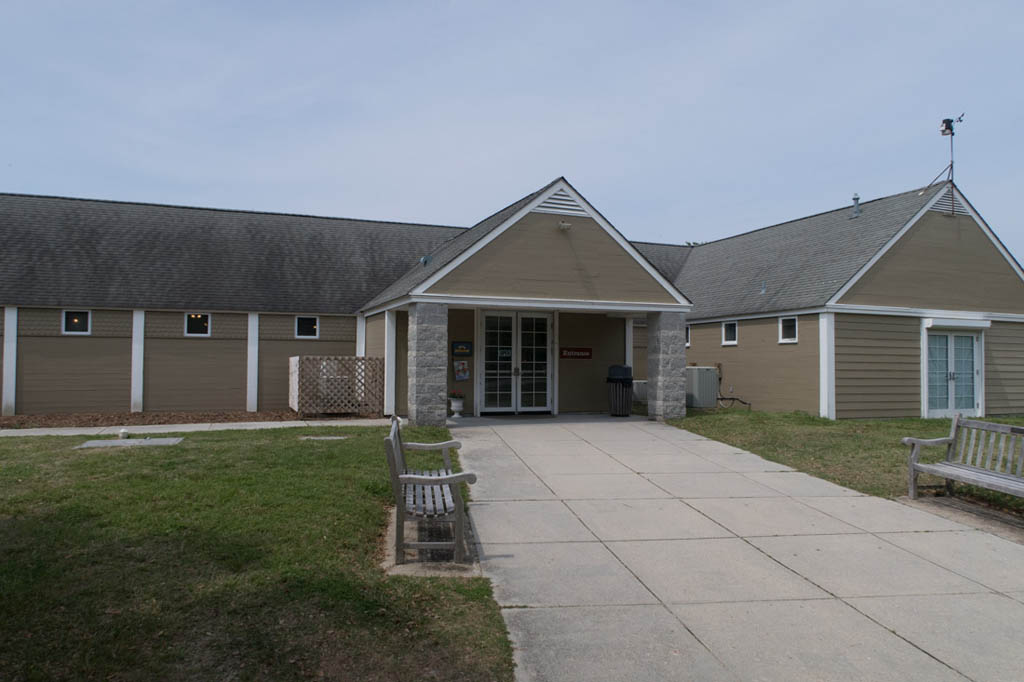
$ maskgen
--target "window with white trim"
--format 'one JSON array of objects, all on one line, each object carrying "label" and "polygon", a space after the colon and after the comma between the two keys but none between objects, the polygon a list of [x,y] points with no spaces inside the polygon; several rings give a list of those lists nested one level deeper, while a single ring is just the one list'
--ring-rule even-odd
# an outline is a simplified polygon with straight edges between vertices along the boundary
[{"label": "window with white trim", "polygon": [[77,311],[65,310],[63,313],[62,334],[67,335],[89,335],[91,332],[91,311]]},{"label": "window with white trim", "polygon": [[779,344],[794,344],[798,342],[798,321],[796,316],[791,317],[780,317],[778,321],[779,327]]},{"label": "window with white trim", "polygon": [[731,321],[729,322],[722,322],[722,345],[738,345],[738,321]]},{"label": "window with white trim", "polygon": [[185,336],[194,337],[210,337],[210,315],[206,313],[185,313]]},{"label": "window with white trim", "polygon": [[296,316],[295,321],[295,338],[310,338],[315,339],[319,337],[319,330],[318,317],[314,316]]},{"label": "window with white trim", "polygon": [[691,344],[691,330],[690,325],[685,325],[685,347],[689,348]]}]

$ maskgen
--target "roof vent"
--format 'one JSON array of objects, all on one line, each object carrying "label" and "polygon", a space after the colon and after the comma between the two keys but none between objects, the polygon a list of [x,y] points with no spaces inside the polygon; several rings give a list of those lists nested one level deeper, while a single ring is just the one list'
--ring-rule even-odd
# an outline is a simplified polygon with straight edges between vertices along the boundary
[{"label": "roof vent", "polygon": [[860,217],[862,210],[860,204],[860,199],[859,194],[855,193],[852,198],[853,202],[852,218]]},{"label": "roof vent", "polygon": [[533,209],[534,212],[559,214],[589,217],[589,213],[581,206],[574,199],[565,189],[559,189]]},{"label": "roof vent", "polygon": [[432,255],[425,255],[419,259],[420,264],[425,267],[430,263],[432,259]]}]

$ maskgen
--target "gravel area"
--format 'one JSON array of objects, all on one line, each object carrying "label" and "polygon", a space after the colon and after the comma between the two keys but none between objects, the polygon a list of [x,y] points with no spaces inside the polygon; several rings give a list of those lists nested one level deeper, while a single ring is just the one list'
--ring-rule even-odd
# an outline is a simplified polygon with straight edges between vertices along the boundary
[{"label": "gravel area", "polygon": [[[239,412],[152,412],[130,413],[66,414],[18,415],[0,418],[0,429],[73,427],[123,426],[202,423],[254,422],[293,421],[301,418],[293,411]],[[341,421],[357,417],[336,417]]]}]

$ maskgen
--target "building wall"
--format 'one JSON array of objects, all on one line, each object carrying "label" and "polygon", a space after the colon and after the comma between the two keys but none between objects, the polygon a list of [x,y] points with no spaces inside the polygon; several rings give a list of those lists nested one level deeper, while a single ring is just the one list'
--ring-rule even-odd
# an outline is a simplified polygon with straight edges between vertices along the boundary
[{"label": "building wall", "polygon": [[687,351],[687,361],[689,365],[721,367],[721,395],[726,396],[732,395],[752,403],[752,409],[766,411],[803,411],[817,414],[819,410],[819,348],[818,315],[798,315],[798,344],[779,344],[778,317],[738,321],[736,346],[722,346],[722,323],[692,324],[690,334],[691,344]]},{"label": "building wall", "polygon": [[920,372],[921,322],[919,318],[903,317],[835,314],[835,347],[836,417],[841,418],[891,417],[915,417],[921,414],[921,387]]},{"label": "building wall", "polygon": [[560,359],[560,348],[555,349],[559,372],[559,412],[606,412],[608,407],[606,378],[609,365],[624,363],[625,331],[623,319],[609,317],[603,314],[559,313],[559,347],[583,347],[592,349],[592,359]]},{"label": "building wall", "polygon": [[638,380],[647,380],[647,359],[648,337],[648,329],[645,322],[639,323],[634,322],[633,331],[633,351],[632,366],[634,378]]},{"label": "building wall", "polygon": [[295,316],[260,314],[259,322],[258,410],[288,410],[289,370],[289,360],[291,356],[306,355],[355,356],[355,318],[350,316],[318,316],[319,339],[295,339]]},{"label": "building wall", "polygon": [[[675,303],[674,299],[654,278],[591,218],[540,213],[530,213],[430,288],[428,293],[438,293],[591,300]],[[559,223],[564,221],[572,224],[569,230],[559,229]]]},{"label": "building wall", "polygon": [[18,341],[17,378],[15,395],[16,411],[21,414],[112,412],[127,412],[130,407],[131,311],[91,310],[91,334],[87,336],[62,336],[62,311],[58,309],[21,308],[18,312]]},{"label": "building wall", "polygon": [[[460,390],[465,394],[463,414],[473,414],[474,406],[476,374],[476,354],[481,353],[483,349],[475,347],[475,311],[465,309],[449,309],[448,335],[449,343],[448,386],[449,392],[453,390]],[[470,380],[457,382],[454,378],[453,358],[451,356],[451,344],[457,341],[468,341],[474,343],[474,356],[460,359],[468,360],[470,369]]]},{"label": "building wall", "polygon": [[385,357],[385,313],[381,313],[366,318],[365,329],[365,355],[368,357]]},{"label": "building wall", "polygon": [[993,322],[992,327],[984,332],[985,353],[985,391],[986,413],[990,415],[1007,414],[1024,414],[1024,323]]},{"label": "building wall", "polygon": [[210,323],[211,337],[184,337],[184,312],[146,312],[143,401],[145,411],[244,411],[246,407],[247,315],[231,313],[212,313]]},{"label": "building wall", "polygon": [[1024,313],[1024,283],[970,216],[952,216],[929,211],[864,276],[839,302],[852,304],[913,307],[931,309]]}]

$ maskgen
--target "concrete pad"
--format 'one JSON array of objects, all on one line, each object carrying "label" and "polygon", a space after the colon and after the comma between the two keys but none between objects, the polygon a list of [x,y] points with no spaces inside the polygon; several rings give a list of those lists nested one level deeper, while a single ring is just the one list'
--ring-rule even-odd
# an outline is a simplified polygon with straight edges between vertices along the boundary
[{"label": "concrete pad", "polygon": [[183,441],[183,437],[173,437],[169,438],[143,438],[121,439],[111,439],[89,440],[75,447],[74,449],[103,448],[145,447],[146,446],[153,447],[177,445]]},{"label": "concrete pad", "polygon": [[475,472],[478,477],[477,482],[470,487],[471,497],[474,501],[495,500],[515,500],[550,499],[554,497],[551,491],[519,458],[512,456],[498,456],[484,457],[466,455],[462,457],[462,463],[465,470]]},{"label": "concrete pad", "polygon": [[689,504],[715,521],[740,536],[808,535],[818,534],[858,533],[862,531],[788,497],[759,498],[693,499]]},{"label": "concrete pad", "polygon": [[510,424],[492,427],[494,431],[505,441],[510,444],[545,443],[559,441],[574,441],[579,439],[576,435],[563,426],[553,423],[539,425],[528,422],[518,424]]},{"label": "concrete pad", "polygon": [[584,541],[596,541],[595,537],[562,501],[499,501],[495,502],[473,502],[470,511],[478,542],[485,543],[514,543]]},{"label": "concrete pad", "polygon": [[[107,427],[53,427],[51,428],[28,428],[22,429],[18,428],[0,429],[0,437],[20,437],[43,436],[87,436],[102,435]],[[123,427],[116,427],[119,429]]]},{"label": "concrete pad", "polygon": [[[767,460],[755,454],[739,452],[729,453],[706,453],[697,452],[698,455],[731,471],[742,473],[749,472],[785,472],[792,471],[791,467]],[[693,452],[688,446],[687,450]]]},{"label": "concrete pad", "polygon": [[575,441],[555,441],[548,443],[529,443],[517,446],[513,452],[522,457],[588,455],[608,455],[604,451],[584,441],[577,440]]},{"label": "concrete pad", "polygon": [[621,455],[653,454],[662,455],[681,455],[694,456],[687,452],[681,445],[654,438],[647,440],[601,441],[599,446],[603,452],[617,457]]},{"label": "concrete pad", "polygon": [[1012,592],[1005,593],[1009,596],[1024,604],[1024,591],[1016,591]]},{"label": "concrete pad", "polygon": [[[270,422],[240,422],[228,424],[213,423],[208,425],[206,430],[212,431],[225,430],[262,430],[270,428],[293,428],[310,426],[310,422],[295,420],[290,421]],[[351,426],[355,425],[342,421],[333,421],[322,425],[335,427],[340,426]]]},{"label": "concrete pad", "polygon": [[604,541],[625,540],[682,539],[724,537],[732,537],[733,534],[681,501],[673,499],[652,499],[648,500],[573,500],[566,503],[592,532]]},{"label": "concrete pad", "polygon": [[572,455],[521,456],[521,458],[527,466],[540,476],[564,474],[630,474],[630,470],[611,457],[602,453],[596,454]]},{"label": "concrete pad", "polygon": [[801,472],[780,473],[776,472],[765,472],[757,473],[751,472],[746,475],[758,483],[775,489],[788,496],[799,497],[825,496],[829,497],[852,496],[862,496],[860,492],[843,487]]},{"label": "concrete pad", "polygon": [[926,531],[969,530],[966,526],[920,510],[893,501],[871,496],[860,496],[856,497],[813,497],[799,498],[802,502],[829,515],[869,532],[882,533],[905,531]]},{"label": "concrete pad", "polygon": [[984,587],[913,555],[875,536],[866,534],[833,535],[750,538],[749,542],[762,549],[775,559],[825,589],[841,597],[956,593],[985,591]]},{"label": "concrete pad", "polygon": [[541,477],[559,499],[636,499],[669,497],[669,495],[639,475],[632,473],[621,474],[545,475]]},{"label": "concrete pad", "polygon": [[656,600],[604,545],[596,543],[514,544],[480,545],[481,564],[484,574],[493,581],[496,601],[503,606],[557,606],[623,604],[656,604]]},{"label": "concrete pad", "polygon": [[710,455],[731,454],[753,454],[746,451],[741,448],[717,441],[711,440],[704,440],[702,441],[691,441],[684,444],[685,448],[689,451],[702,456]]},{"label": "concrete pad", "polygon": [[1024,591],[1024,545],[1019,544],[981,531],[968,530],[952,532],[885,534],[884,539],[912,553],[998,591]]},{"label": "concrete pad", "polygon": [[695,635],[743,680],[776,680],[780,682],[865,680],[894,682],[946,680],[962,680],[962,677],[873,622],[839,600],[827,599],[807,601],[770,601],[766,602],[673,606],[674,610]]},{"label": "concrete pad", "polygon": [[780,565],[742,540],[733,538],[628,542],[612,542],[607,546],[665,603],[690,603],[827,597],[826,593]]},{"label": "concrete pad", "polygon": [[716,473],[727,472],[728,470],[704,458],[687,453],[679,452],[671,454],[661,454],[645,452],[635,452],[628,454],[616,454],[614,458],[634,471],[642,473]]},{"label": "concrete pad", "polygon": [[913,596],[851,600],[853,606],[942,661],[974,680],[1019,680],[1024,678],[1024,649],[1021,645],[1021,634],[1024,630],[1024,605],[1004,596],[989,593],[945,596]]},{"label": "concrete pad", "polygon": [[[185,433],[204,432],[212,430],[212,424],[204,423],[197,423],[195,424],[144,425],[129,426],[109,427],[108,433],[119,433],[120,429],[125,428],[129,434],[152,434],[173,432],[180,433]],[[239,424],[223,424],[219,430],[233,430]],[[300,427],[305,425],[299,422]]]},{"label": "concrete pad", "polygon": [[651,474],[647,476],[650,481],[669,492],[672,496],[687,499],[731,497],[767,497],[782,496],[778,491],[758,484],[739,473],[675,473],[673,474]]},{"label": "concrete pad", "polygon": [[692,680],[732,680],[736,678],[727,670],[661,605],[525,609],[507,609],[502,611],[515,649],[516,663],[516,679],[521,682],[547,680],[593,682],[599,680],[629,680],[633,682],[652,682]]}]

